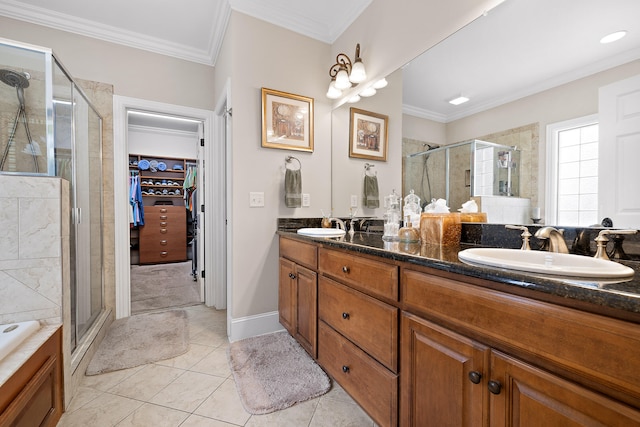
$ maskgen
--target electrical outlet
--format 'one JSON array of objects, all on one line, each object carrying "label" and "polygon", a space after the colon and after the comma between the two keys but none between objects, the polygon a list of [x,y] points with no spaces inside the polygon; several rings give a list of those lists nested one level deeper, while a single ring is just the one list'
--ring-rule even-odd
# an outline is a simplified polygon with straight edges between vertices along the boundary
[{"label": "electrical outlet", "polygon": [[250,202],[249,206],[252,207],[264,207],[264,192],[250,192]]},{"label": "electrical outlet", "polygon": [[303,193],[302,196],[302,207],[310,207],[311,204],[310,195],[309,193]]},{"label": "electrical outlet", "polygon": [[351,195],[350,198],[350,207],[355,208],[359,207],[358,206],[358,199],[357,195]]}]

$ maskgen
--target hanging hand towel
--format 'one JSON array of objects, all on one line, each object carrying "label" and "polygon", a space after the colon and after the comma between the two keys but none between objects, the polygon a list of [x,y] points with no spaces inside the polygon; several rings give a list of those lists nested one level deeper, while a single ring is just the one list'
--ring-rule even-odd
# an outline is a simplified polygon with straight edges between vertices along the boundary
[{"label": "hanging hand towel", "polygon": [[285,178],[285,203],[286,207],[291,208],[301,207],[302,203],[302,197],[301,190],[302,192],[301,177],[301,169],[296,170],[286,169]]},{"label": "hanging hand towel", "polygon": [[371,209],[379,207],[379,192],[378,185],[377,176],[373,176],[365,175],[364,178],[363,204],[364,207]]}]

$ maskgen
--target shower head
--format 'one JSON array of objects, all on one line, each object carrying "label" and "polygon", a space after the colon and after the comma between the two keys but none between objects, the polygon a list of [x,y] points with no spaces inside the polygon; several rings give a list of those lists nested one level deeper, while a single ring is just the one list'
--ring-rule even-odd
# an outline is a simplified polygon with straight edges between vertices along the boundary
[{"label": "shower head", "polygon": [[0,80],[4,83],[10,86],[17,88],[27,88],[29,85],[29,81],[30,77],[29,73],[23,72],[19,72],[7,69],[0,69]]}]

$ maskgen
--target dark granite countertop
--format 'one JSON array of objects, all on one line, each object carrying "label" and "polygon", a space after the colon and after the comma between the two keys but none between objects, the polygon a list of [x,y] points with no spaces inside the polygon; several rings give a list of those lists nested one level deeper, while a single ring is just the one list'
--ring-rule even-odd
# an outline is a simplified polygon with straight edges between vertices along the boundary
[{"label": "dark granite countertop", "polygon": [[601,281],[585,281],[539,276],[532,274],[496,268],[473,266],[461,262],[457,255],[460,250],[479,246],[474,244],[463,243],[457,246],[446,247],[395,242],[385,242],[382,238],[382,234],[356,231],[352,236],[348,234],[339,238],[328,238],[303,236],[296,233],[296,228],[287,223],[287,227],[279,226],[278,235],[322,244],[323,246],[337,248],[376,256],[419,266],[426,267],[475,278],[500,283],[503,289],[526,290],[528,296],[540,296],[541,300],[560,301],[566,305],[640,323],[640,263],[633,261],[620,261],[635,270],[636,274],[630,280],[612,283]]}]

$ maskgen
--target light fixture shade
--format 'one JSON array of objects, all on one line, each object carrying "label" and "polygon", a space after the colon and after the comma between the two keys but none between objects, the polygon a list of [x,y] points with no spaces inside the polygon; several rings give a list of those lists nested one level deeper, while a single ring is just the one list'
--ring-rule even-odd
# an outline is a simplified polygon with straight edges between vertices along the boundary
[{"label": "light fixture shade", "polygon": [[336,88],[335,86],[335,82],[336,81],[332,80],[329,86],[329,88],[326,94],[327,97],[331,99],[336,99],[342,96],[342,91]]},{"label": "light fixture shade", "polygon": [[374,87],[371,86],[363,90],[359,93],[360,96],[365,97],[369,97],[375,95],[377,91],[376,90]]},{"label": "light fixture shade", "polygon": [[360,59],[358,58],[354,63],[352,67],[351,72],[349,76],[349,80],[353,83],[363,83],[366,79],[366,73],[364,65]]},{"label": "light fixture shade", "polygon": [[351,83],[349,79],[349,76],[347,72],[343,67],[342,69],[340,69],[336,76],[335,81],[335,88],[339,90],[343,90],[348,88],[351,87]]},{"label": "light fixture shade", "polygon": [[348,100],[349,103],[355,103],[359,102],[361,98],[360,97],[359,95],[355,95],[351,97]]},{"label": "light fixture shade", "polygon": [[386,78],[383,78],[377,81],[373,84],[373,88],[377,89],[381,89],[387,86],[388,82],[387,82]]}]

